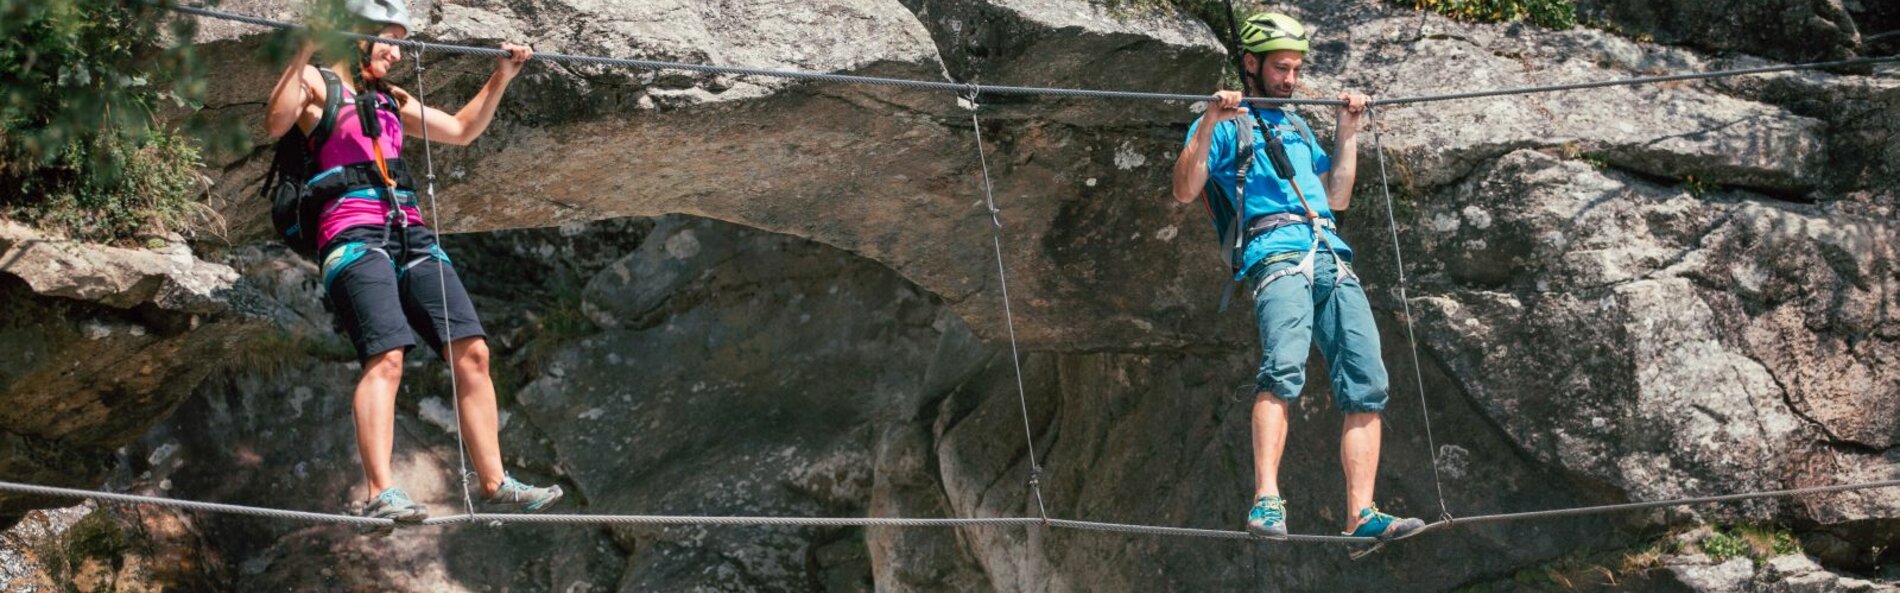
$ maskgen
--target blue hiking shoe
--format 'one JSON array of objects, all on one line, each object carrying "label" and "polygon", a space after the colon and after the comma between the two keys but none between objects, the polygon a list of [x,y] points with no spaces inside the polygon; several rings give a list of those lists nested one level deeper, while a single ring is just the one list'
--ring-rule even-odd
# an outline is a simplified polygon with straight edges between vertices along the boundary
[{"label": "blue hiking shoe", "polygon": [[1358,516],[1362,522],[1355,530],[1348,535],[1355,537],[1371,537],[1383,542],[1401,538],[1425,527],[1425,522],[1416,518],[1400,518],[1379,511],[1375,505],[1360,510]]},{"label": "blue hiking shoe", "polygon": [[1247,532],[1255,536],[1264,537],[1284,537],[1288,535],[1285,519],[1285,501],[1281,496],[1260,496],[1249,511],[1246,527]]},{"label": "blue hiking shoe", "polygon": [[429,513],[427,507],[415,502],[401,489],[392,487],[381,492],[364,508],[363,516],[382,519],[390,519],[398,523],[414,524],[422,522],[428,518]]},{"label": "blue hiking shoe", "polygon": [[494,495],[483,498],[483,510],[487,512],[530,513],[541,511],[552,505],[564,495],[560,486],[534,487],[519,481],[510,476],[505,479]]}]

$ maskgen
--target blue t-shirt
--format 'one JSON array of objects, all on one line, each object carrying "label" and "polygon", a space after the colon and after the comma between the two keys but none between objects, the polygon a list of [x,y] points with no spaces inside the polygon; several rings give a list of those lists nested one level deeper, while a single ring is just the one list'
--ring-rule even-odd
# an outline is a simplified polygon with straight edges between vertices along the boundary
[{"label": "blue t-shirt", "polygon": [[[1330,156],[1319,146],[1311,146],[1282,109],[1260,109],[1260,121],[1273,128],[1293,165],[1295,179],[1312,209],[1322,217],[1334,219],[1319,175],[1329,172],[1331,165]],[[1290,186],[1276,175],[1266,152],[1265,130],[1256,125],[1253,147],[1255,154],[1249,170],[1242,220],[1247,222],[1264,215],[1283,213],[1304,214],[1304,210]],[[1239,278],[1256,263],[1273,255],[1290,252],[1304,253],[1312,247],[1313,235],[1308,224],[1284,226],[1249,242],[1244,248]],[[1208,159],[1209,182],[1223,188],[1225,194],[1231,195],[1235,186],[1236,165],[1236,122],[1230,120],[1217,124],[1213,130]],[[1326,241],[1341,258],[1351,261],[1351,248],[1331,230],[1324,230]],[[1202,120],[1197,119],[1189,129],[1186,142],[1190,142]]]}]

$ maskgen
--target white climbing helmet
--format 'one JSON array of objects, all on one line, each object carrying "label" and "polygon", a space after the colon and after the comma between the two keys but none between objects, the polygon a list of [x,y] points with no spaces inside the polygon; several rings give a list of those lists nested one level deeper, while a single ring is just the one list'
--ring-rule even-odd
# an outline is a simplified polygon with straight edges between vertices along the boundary
[{"label": "white climbing helmet", "polygon": [[347,0],[346,7],[348,12],[367,21],[383,24],[393,24],[403,28],[405,36],[414,31],[408,10],[404,0]]}]

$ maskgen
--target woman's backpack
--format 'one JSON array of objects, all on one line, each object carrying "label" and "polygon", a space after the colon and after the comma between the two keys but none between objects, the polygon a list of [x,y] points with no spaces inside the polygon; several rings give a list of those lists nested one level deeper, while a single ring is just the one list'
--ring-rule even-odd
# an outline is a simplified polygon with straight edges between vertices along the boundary
[{"label": "woman's backpack", "polygon": [[277,238],[299,254],[312,259],[317,257],[318,225],[321,203],[312,197],[308,183],[317,172],[316,155],[334,129],[341,100],[341,80],[333,71],[319,68],[327,90],[322,117],[308,136],[295,125],[277,142],[272,163],[265,175],[260,194],[271,202],[271,216]]}]

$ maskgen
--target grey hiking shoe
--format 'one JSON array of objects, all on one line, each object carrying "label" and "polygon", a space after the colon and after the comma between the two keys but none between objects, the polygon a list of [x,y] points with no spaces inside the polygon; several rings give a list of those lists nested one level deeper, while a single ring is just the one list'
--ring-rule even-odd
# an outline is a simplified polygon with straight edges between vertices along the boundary
[{"label": "grey hiking shoe", "polygon": [[364,509],[363,515],[372,518],[390,519],[398,523],[420,523],[427,519],[429,514],[427,507],[415,502],[401,489],[391,487],[378,494]]},{"label": "grey hiking shoe", "polygon": [[563,491],[559,486],[535,487],[521,482],[510,476],[505,479],[494,495],[483,498],[483,510],[488,512],[531,513],[543,510],[551,506],[563,496]]}]

